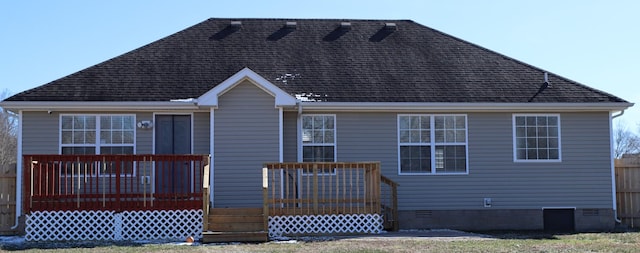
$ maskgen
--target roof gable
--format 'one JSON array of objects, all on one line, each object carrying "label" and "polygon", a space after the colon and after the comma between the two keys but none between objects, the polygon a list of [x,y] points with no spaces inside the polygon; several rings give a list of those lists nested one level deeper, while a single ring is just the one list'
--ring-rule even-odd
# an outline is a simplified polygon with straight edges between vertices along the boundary
[{"label": "roof gable", "polygon": [[267,80],[248,68],[244,68],[215,87],[201,96],[197,100],[199,106],[207,106],[218,107],[218,97],[219,97],[241,83],[245,80],[248,80],[267,93],[275,97],[275,107],[292,106],[296,105],[296,98],[288,94]]}]

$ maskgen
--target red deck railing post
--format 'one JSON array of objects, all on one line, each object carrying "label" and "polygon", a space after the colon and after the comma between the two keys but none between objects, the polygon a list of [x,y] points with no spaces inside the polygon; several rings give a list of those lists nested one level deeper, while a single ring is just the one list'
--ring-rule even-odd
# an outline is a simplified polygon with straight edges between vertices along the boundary
[{"label": "red deck railing post", "polygon": [[122,210],[121,191],[121,182],[120,173],[121,161],[119,158],[122,156],[116,156],[111,159],[115,160],[115,181],[116,187],[115,185],[116,191],[116,200],[115,202],[117,211],[124,211]]}]

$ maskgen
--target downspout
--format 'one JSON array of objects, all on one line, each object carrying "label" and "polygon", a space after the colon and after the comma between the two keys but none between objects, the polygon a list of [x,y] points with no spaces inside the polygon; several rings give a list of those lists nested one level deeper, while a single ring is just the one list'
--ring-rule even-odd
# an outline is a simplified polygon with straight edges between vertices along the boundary
[{"label": "downspout", "polygon": [[297,127],[296,125],[297,131],[297,142],[296,140],[297,146],[297,160],[298,162],[302,162],[302,145],[301,147],[302,132],[300,131],[302,128],[301,116],[303,111],[302,105],[301,101],[296,101],[296,103],[298,107],[297,120],[296,119]]},{"label": "downspout", "polygon": [[611,120],[612,119],[614,119],[623,115],[624,115],[625,111],[623,110],[617,115],[612,116]]},{"label": "downspout", "polygon": [[614,119],[623,115],[625,111],[623,109],[619,114],[615,115],[610,114],[610,122],[609,120],[610,128],[610,146],[611,168],[611,175],[612,189],[613,205],[614,219],[616,223],[620,223],[622,222],[619,218],[617,212],[617,199],[616,192],[615,169],[614,148],[613,149],[614,144],[613,135],[613,119]]},{"label": "downspout", "polygon": [[16,199],[15,224],[9,229],[14,230],[18,228],[20,224],[19,220],[21,215],[22,204],[22,200],[23,178],[23,173],[22,168],[23,170],[22,147],[22,142],[23,112],[21,109],[18,113],[18,127],[16,151],[17,155],[16,166],[16,192],[15,197]]}]

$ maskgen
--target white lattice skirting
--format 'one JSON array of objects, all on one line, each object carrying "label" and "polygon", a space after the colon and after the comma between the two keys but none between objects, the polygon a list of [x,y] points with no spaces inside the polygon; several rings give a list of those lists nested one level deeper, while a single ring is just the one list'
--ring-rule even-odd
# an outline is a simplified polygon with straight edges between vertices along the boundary
[{"label": "white lattice skirting", "polygon": [[202,226],[203,214],[202,210],[164,210],[162,211],[127,211],[118,213],[110,211],[38,211],[27,215],[26,224],[26,241],[32,241],[92,240],[183,240],[189,236],[200,239],[202,232]]},{"label": "white lattice skirting", "polygon": [[383,219],[381,215],[377,214],[342,214],[338,215],[308,215],[286,216],[269,216],[269,237],[279,237],[285,235],[316,234],[338,234],[361,233],[377,234],[382,232],[383,228]]}]

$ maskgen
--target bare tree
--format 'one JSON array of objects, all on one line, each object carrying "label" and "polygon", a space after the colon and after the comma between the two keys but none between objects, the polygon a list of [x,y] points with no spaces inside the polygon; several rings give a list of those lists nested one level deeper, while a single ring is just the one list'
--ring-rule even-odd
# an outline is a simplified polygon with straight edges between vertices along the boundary
[{"label": "bare tree", "polygon": [[614,154],[615,158],[621,158],[625,154],[634,154],[640,152],[640,136],[628,129],[626,122],[622,121],[618,121],[614,128]]},{"label": "bare tree", "polygon": [[[11,164],[16,163],[17,149],[17,116],[13,113],[0,107],[0,165],[7,165]],[[0,101],[10,96],[10,92],[9,91],[5,89],[0,94]]]}]

